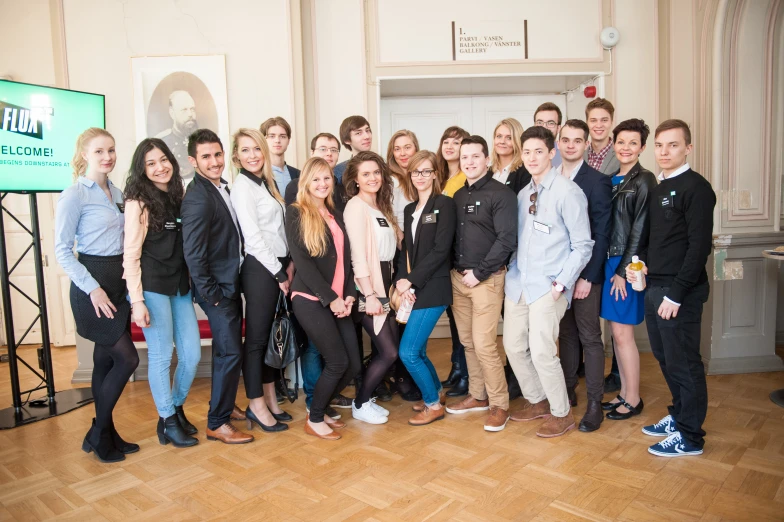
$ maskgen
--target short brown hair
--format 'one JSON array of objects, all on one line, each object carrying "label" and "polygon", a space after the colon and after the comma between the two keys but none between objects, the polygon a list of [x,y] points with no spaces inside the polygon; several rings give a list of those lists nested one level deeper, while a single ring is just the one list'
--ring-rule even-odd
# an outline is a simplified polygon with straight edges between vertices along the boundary
[{"label": "short brown hair", "polygon": [[536,123],[536,117],[539,112],[546,111],[555,111],[558,117],[557,122],[558,125],[561,125],[562,121],[562,113],[559,107],[555,104],[551,102],[545,102],[538,107],[535,112],[533,118]]},{"label": "short brown hair", "polygon": [[591,110],[596,109],[602,109],[606,111],[610,114],[611,119],[614,119],[614,114],[615,110],[613,104],[608,100],[604,98],[599,97],[594,99],[587,104],[585,111],[586,119],[588,119],[588,116]]},{"label": "short brown hair", "polygon": [[531,139],[538,139],[544,142],[547,147],[548,151],[553,150],[555,146],[555,137],[551,131],[545,127],[533,126],[523,132],[521,139],[521,145],[524,146],[525,142]]},{"label": "short brown hair", "polygon": [[684,136],[686,146],[690,145],[692,142],[691,132],[688,124],[684,121],[680,119],[668,119],[658,125],[655,131],[655,137],[657,137],[661,132],[673,129],[681,129]]},{"label": "short brown hair", "polygon": [[407,169],[407,174],[405,178],[405,184],[409,192],[416,196],[417,190],[414,186],[411,177],[411,173],[425,161],[430,161],[433,167],[434,171],[432,190],[432,195],[439,195],[442,191],[441,182],[442,174],[439,167],[436,155],[432,152],[428,150],[420,150],[413,155],[409,161]]},{"label": "short brown hair", "polygon": [[360,115],[352,115],[343,120],[339,129],[340,141],[346,148],[348,150],[352,150],[350,143],[350,136],[352,131],[359,129],[365,126],[370,126],[368,120],[364,117]]},{"label": "short brown hair", "polygon": [[310,145],[311,151],[315,151],[317,142],[319,138],[328,138],[329,140],[333,140],[337,142],[338,151],[340,151],[340,142],[337,137],[330,133],[322,132],[313,137]]},{"label": "short brown hair", "polygon": [[564,123],[563,127],[568,127],[584,131],[584,139],[588,141],[589,133],[589,129],[587,125],[584,121],[577,119],[570,119]]},{"label": "short brown hair", "polygon": [[288,122],[284,118],[277,116],[268,119],[261,124],[260,129],[261,133],[266,137],[269,129],[274,126],[278,126],[282,127],[285,131],[288,137],[291,138],[291,128]]}]

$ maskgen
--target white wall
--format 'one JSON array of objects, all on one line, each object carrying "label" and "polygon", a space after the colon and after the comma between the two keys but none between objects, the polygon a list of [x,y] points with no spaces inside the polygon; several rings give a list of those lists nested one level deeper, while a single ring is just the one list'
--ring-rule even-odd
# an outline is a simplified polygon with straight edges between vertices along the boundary
[{"label": "white wall", "polygon": [[0,36],[0,46],[2,57],[0,64],[0,76],[11,76],[12,80],[46,85],[55,85],[54,58],[49,4],[49,0],[0,0],[0,16],[4,21]]}]

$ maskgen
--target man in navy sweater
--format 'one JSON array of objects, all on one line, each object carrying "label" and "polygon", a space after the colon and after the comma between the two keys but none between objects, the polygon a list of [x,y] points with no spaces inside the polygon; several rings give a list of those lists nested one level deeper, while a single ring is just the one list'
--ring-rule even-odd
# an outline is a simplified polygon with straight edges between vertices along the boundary
[{"label": "man in navy sweater", "polygon": [[612,199],[612,185],[610,177],[590,167],[583,158],[588,144],[589,128],[585,122],[577,119],[570,119],[561,127],[559,139],[562,163],[557,169],[561,175],[575,182],[583,191],[587,199],[591,236],[594,243],[590,260],[581,273],[575,287],[572,304],[560,322],[559,344],[560,348],[560,360],[566,382],[568,397],[572,406],[578,405],[575,390],[578,380],[578,368],[581,361],[581,344],[584,352],[586,385],[588,402],[586,412],[579,425],[580,431],[588,432],[597,430],[605,418],[601,406],[604,383],[604,353],[599,316],[601,305],[602,284],[604,280],[604,269],[610,238]]},{"label": "man in navy sweater", "polygon": [[[701,427],[706,417],[708,401],[704,367],[700,352],[701,321],[703,306],[710,294],[706,263],[712,247],[713,219],[716,196],[709,182],[690,168],[686,158],[692,149],[690,128],[683,120],[671,119],[661,123],[655,131],[655,156],[660,167],[659,184],[650,195],[650,239],[647,253],[643,252],[640,257],[648,262],[643,272],[648,275],[648,289],[645,299],[645,318],[652,350],[660,366],[672,395],[672,405],[668,407],[670,413],[657,423],[642,428],[644,434],[667,438],[648,449],[656,456],[673,457],[703,454],[705,432]],[[636,278],[627,268],[627,280],[631,282]]]}]

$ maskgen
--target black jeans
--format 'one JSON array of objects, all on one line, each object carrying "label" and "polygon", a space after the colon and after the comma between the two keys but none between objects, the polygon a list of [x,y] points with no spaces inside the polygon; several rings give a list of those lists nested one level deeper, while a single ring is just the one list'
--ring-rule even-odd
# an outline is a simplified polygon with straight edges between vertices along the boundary
[{"label": "black jeans", "polygon": [[267,349],[271,328],[275,315],[277,302],[281,292],[278,282],[262,264],[251,255],[246,255],[241,270],[241,280],[246,306],[244,353],[242,371],[247,399],[253,399],[263,397],[263,384],[275,382],[279,371],[265,364],[264,359]]},{"label": "black jeans", "polygon": [[645,299],[645,318],[652,351],[658,361],[673,398],[672,404],[668,408],[683,438],[700,448],[704,446],[705,431],[701,428],[707,413],[708,399],[705,372],[700,350],[701,317],[704,304],[708,298],[710,289],[708,282],[693,288],[686,294],[679,308],[677,317],[665,320],[660,317],[657,312],[670,287],[653,286],[648,288]]},{"label": "black jeans", "polygon": [[212,334],[212,385],[207,428],[214,431],[230,421],[230,416],[235,403],[242,363],[242,304],[240,299],[234,300],[223,297],[217,305],[203,302],[199,304],[207,316]]},{"label": "black jeans", "polygon": [[357,374],[361,364],[354,325],[352,318],[336,318],[329,307],[325,307],[318,301],[312,301],[301,296],[294,296],[293,307],[301,325],[324,359],[324,367],[316,383],[311,404],[309,418],[314,423],[323,422],[325,409],[335,394],[340,393]]},{"label": "black jeans", "polygon": [[452,342],[452,346],[451,363],[460,365],[463,376],[468,376],[467,363],[465,357],[465,349],[460,340],[451,306],[447,306],[446,311],[449,320],[450,334]]},{"label": "black jeans", "polygon": [[574,298],[560,323],[559,343],[560,351],[560,362],[563,370],[567,388],[573,389],[577,385],[578,379],[577,373],[581,358],[580,348],[582,344],[585,367],[585,375],[588,401],[601,401],[603,396],[604,374],[604,355],[599,316],[601,305],[602,284],[592,284],[591,290],[587,298],[579,300]]}]

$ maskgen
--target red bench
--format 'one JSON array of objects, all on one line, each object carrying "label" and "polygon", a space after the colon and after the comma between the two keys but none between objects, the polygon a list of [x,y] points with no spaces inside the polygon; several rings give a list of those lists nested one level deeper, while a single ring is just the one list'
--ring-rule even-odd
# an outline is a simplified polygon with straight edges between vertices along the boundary
[{"label": "red bench", "polygon": [[[200,339],[212,339],[212,335],[208,320],[198,320]],[[131,337],[133,342],[146,342],[142,329],[137,326],[134,322],[131,322]],[[245,337],[245,321],[243,318],[242,327],[242,336]]]}]

